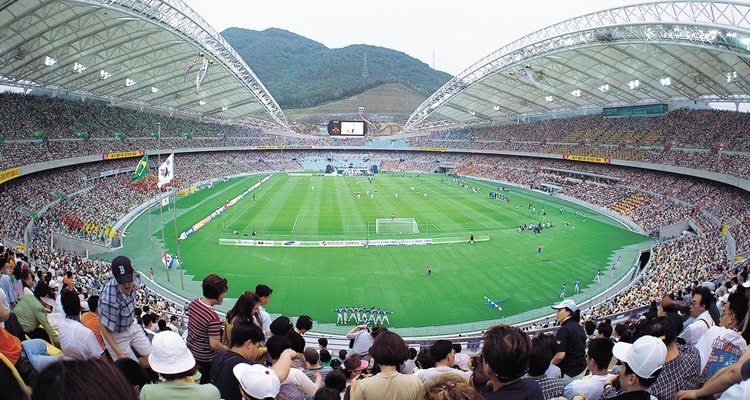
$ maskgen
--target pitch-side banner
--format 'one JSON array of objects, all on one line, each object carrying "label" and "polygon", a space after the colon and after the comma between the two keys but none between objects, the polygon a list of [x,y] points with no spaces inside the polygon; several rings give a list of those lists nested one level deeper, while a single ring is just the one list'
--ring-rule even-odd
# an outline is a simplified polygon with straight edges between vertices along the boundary
[{"label": "pitch-side banner", "polygon": [[0,183],[3,183],[20,176],[20,170],[17,166],[16,168],[13,168],[0,172]]},{"label": "pitch-side banner", "polygon": [[109,160],[125,158],[142,157],[145,151],[129,151],[127,152],[118,152],[108,153],[102,154],[102,160]]},{"label": "pitch-side banner", "polygon": [[406,246],[427,245],[431,245],[433,242],[431,238],[412,239],[374,240],[341,240],[319,241],[274,240],[222,239],[218,240],[220,245],[244,246],[275,247],[367,247]]},{"label": "pitch-side banner", "polygon": [[589,156],[569,155],[567,154],[562,157],[565,161],[566,160],[595,163],[610,164],[611,160],[610,158],[594,157]]},{"label": "pitch-side banner", "polygon": [[185,239],[193,233],[201,228],[233,205],[238,201],[260,186],[273,176],[269,174],[229,202],[223,205],[201,220],[197,222],[189,229],[180,234],[180,239]]}]

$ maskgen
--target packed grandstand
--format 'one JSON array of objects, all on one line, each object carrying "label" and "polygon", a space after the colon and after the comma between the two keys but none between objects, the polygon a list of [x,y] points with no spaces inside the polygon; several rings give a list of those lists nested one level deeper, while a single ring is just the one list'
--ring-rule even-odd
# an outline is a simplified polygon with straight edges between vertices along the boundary
[{"label": "packed grandstand", "polygon": [[[544,123],[521,125],[525,140],[520,144],[494,128],[438,132],[413,140],[355,139],[333,154],[341,159],[368,158],[383,171],[435,172],[436,165],[451,165],[455,174],[474,177],[544,190],[547,182],[561,188],[559,193],[622,214],[650,233],[688,219],[697,228],[693,234],[655,244],[651,265],[634,284],[596,307],[581,310],[586,321],[601,321],[603,317],[630,315],[667,295],[686,302],[694,291],[697,283],[710,282],[713,288],[736,287],[747,279],[747,263],[734,263],[733,255],[745,254],[749,249],[750,197],[743,189],[699,177],[705,171],[747,180],[747,153],[733,151],[730,142],[725,150],[717,152],[693,142],[689,150],[676,145],[666,148],[665,143],[689,143],[696,134],[692,131],[684,136],[670,130],[673,115],[648,119],[650,142],[628,144],[592,141],[600,116],[553,121],[558,137],[550,138]],[[2,235],[10,243],[27,243],[26,251],[15,253],[9,249],[7,255],[19,266],[27,259],[33,271],[42,270],[52,282],[72,271],[74,285],[84,298],[98,294],[110,273],[110,263],[75,255],[49,245],[56,234],[107,245],[120,233],[110,228],[130,210],[157,195],[154,181],[131,181],[133,159],[77,163],[45,173],[30,174],[8,181],[2,187],[3,220]],[[280,137],[257,131],[239,141],[231,127],[216,127],[215,138],[194,137],[191,141],[164,129],[160,140],[169,148],[193,147],[176,159],[181,187],[190,187],[193,182],[222,179],[230,164],[235,173],[303,170],[303,164],[324,160],[331,156],[331,150],[317,150],[309,147],[326,147],[331,139]],[[132,150],[134,144],[154,139],[128,125],[128,112],[106,107],[97,116],[96,123],[133,133],[129,140],[98,138],[93,127],[76,127],[94,133],[89,140],[64,141],[53,136],[46,140],[19,138],[6,140],[3,149],[26,140],[30,148],[45,152],[45,161],[70,159],[50,150],[59,142],[67,145],[65,155],[100,155],[104,152]],[[32,125],[50,115],[83,115],[93,106],[35,96],[20,102],[21,95],[5,95],[25,107],[3,115],[13,119],[1,125]],[[137,288],[139,308],[147,307],[154,320],[167,322],[174,315],[184,324],[184,305],[165,298],[143,285]],[[678,110],[680,120],[693,118],[720,131],[731,131],[748,119],[745,114],[702,110]],[[602,157],[601,149],[606,149],[608,158],[650,163],[653,170],[562,160],[559,149],[568,154]],[[91,180],[80,179],[96,171],[125,169],[129,172]],[[11,152],[5,162],[34,164],[37,158]],[[659,171],[659,165],[689,168],[693,177]],[[551,320],[530,322],[523,329],[532,333],[550,327]],[[65,131],[66,122],[44,121],[46,132]],[[282,141],[288,150],[251,150],[253,146],[277,145]],[[499,150],[494,154],[472,153],[474,146]],[[202,124],[179,121],[185,128],[200,132]],[[116,200],[101,202],[104,193],[118,193]],[[454,339],[468,347],[472,342],[470,335]],[[445,148],[439,152],[413,151],[424,147]],[[521,153],[550,154],[553,158],[527,156]],[[212,152],[200,147],[221,147]],[[170,126],[170,121],[164,118],[162,126]],[[617,178],[607,182],[600,177]]]},{"label": "packed grandstand", "polygon": [[[257,78],[238,73],[233,78],[246,85],[273,121],[247,125],[243,109],[227,120],[195,118],[194,114],[117,107],[105,101],[80,101],[45,95],[0,93],[0,203],[3,275],[0,281],[0,386],[7,398],[148,399],[175,397],[218,399],[626,399],[685,399],[708,398],[747,399],[750,394],[750,309],[750,262],[750,114],[712,109],[699,102],[683,102],[660,115],[610,118],[588,109],[576,116],[498,124],[457,123],[399,135],[339,138],[290,132],[266,89],[252,86]],[[125,216],[159,196],[157,166],[152,157],[147,178],[131,180],[139,156],[176,153],[174,192],[188,191],[200,182],[217,182],[231,175],[325,170],[326,165],[366,159],[361,167],[381,171],[449,174],[544,192],[620,216],[654,239],[649,256],[620,290],[584,304],[565,299],[542,316],[510,327],[496,320],[479,330],[432,337],[400,337],[397,328],[359,324],[344,336],[315,333],[315,316],[288,317],[268,314],[263,307],[271,296],[296,296],[261,284],[242,293],[228,313],[217,314],[211,307],[223,301],[228,281],[215,273],[200,278],[202,291],[187,298],[153,281],[153,272],[133,265],[128,257],[92,258],[80,249],[113,249],[122,245]],[[427,115],[445,103],[434,99],[421,110]],[[462,108],[460,95],[453,108],[474,116]],[[233,50],[221,62],[232,64]]]}]

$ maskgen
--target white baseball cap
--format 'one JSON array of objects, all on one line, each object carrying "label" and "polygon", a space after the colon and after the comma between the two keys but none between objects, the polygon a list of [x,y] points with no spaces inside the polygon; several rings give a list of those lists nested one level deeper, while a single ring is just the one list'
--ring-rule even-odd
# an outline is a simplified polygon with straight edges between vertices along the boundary
[{"label": "white baseball cap", "polygon": [[573,312],[577,312],[578,308],[575,302],[571,299],[565,299],[557,305],[551,307],[554,309],[561,309],[566,308],[572,311]]},{"label": "white baseball cap", "polygon": [[242,389],[250,396],[257,399],[276,398],[280,389],[281,383],[276,373],[272,370],[259,364],[248,364],[242,363],[236,365],[233,369],[234,375],[239,382]]},{"label": "white baseball cap", "polygon": [[644,379],[648,379],[653,378],[655,373],[663,367],[667,354],[667,349],[663,341],[655,337],[646,335],[640,338],[632,344],[621,342],[616,343],[613,349],[613,355],[623,362],[628,364],[628,368],[638,376]]},{"label": "white baseball cap", "polygon": [[152,341],[152,352],[148,358],[151,368],[155,371],[162,374],[177,374],[189,371],[197,364],[191,352],[187,347],[186,343],[178,333],[171,331],[163,331],[155,335]]}]

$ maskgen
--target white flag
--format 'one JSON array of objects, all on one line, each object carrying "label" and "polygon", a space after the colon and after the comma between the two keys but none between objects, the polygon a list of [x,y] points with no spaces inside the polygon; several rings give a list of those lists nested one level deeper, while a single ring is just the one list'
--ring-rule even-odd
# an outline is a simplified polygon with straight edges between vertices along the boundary
[{"label": "white flag", "polygon": [[171,154],[163,164],[159,168],[158,182],[157,185],[159,189],[166,184],[170,183],[174,177],[174,154]]},{"label": "white flag", "polygon": [[198,72],[196,76],[196,92],[200,90],[202,82],[203,82],[207,74],[207,70],[209,66],[209,62],[207,58],[203,58],[202,66]]},{"label": "white flag", "polygon": [[166,197],[161,200],[161,206],[163,207],[169,205],[170,200],[169,197]]}]

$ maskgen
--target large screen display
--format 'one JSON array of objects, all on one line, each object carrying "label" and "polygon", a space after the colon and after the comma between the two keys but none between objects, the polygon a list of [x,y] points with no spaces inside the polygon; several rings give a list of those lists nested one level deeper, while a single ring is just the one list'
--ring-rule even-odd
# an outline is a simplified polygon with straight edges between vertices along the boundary
[{"label": "large screen display", "polygon": [[363,136],[367,133],[367,129],[364,121],[343,121],[333,120],[328,122],[328,131],[329,135],[352,136]]}]

